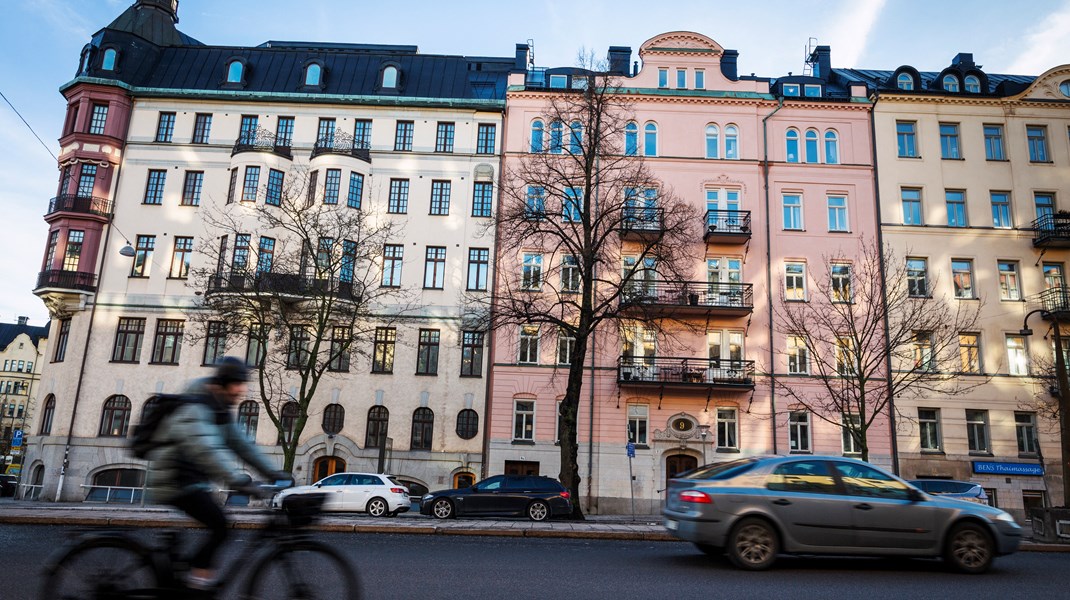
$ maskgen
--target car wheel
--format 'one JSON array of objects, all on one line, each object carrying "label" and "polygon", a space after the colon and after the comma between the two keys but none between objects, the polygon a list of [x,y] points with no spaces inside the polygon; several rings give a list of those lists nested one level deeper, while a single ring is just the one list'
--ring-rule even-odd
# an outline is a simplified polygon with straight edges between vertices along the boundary
[{"label": "car wheel", "polygon": [[694,545],[695,547],[705,554],[709,556],[722,556],[724,553],[724,548],[722,547],[709,544],[695,542]]},{"label": "car wheel", "polygon": [[448,519],[454,517],[454,508],[452,502],[444,498],[436,499],[432,506],[432,514],[439,519]]},{"label": "car wheel", "polygon": [[542,501],[534,501],[528,506],[527,513],[528,517],[533,521],[545,521],[550,515],[550,510],[548,505]]},{"label": "car wheel", "polygon": [[768,521],[757,518],[745,518],[735,525],[728,537],[727,554],[731,562],[736,566],[743,569],[755,571],[768,569],[775,561],[779,550],[779,541],[777,532]]},{"label": "car wheel", "polygon": [[383,517],[389,512],[386,501],[378,497],[373,498],[367,503],[366,510],[369,515],[375,517]]},{"label": "car wheel", "polygon": [[972,523],[964,523],[956,526],[952,529],[947,539],[944,554],[945,561],[954,569],[960,572],[974,574],[982,573],[988,570],[993,560],[994,544],[991,536],[982,526]]}]

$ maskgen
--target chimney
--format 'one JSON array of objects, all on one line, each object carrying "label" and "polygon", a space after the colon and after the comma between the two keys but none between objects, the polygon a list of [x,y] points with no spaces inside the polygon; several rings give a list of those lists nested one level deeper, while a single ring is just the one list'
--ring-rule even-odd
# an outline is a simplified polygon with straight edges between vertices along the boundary
[{"label": "chimney", "polygon": [[728,79],[732,81],[738,81],[737,68],[738,51],[725,49],[723,52],[720,63],[720,68],[723,75]]},{"label": "chimney", "polygon": [[974,68],[975,64],[973,58],[972,53],[958,53],[952,61],[952,66],[957,66],[964,70]]},{"label": "chimney", "polygon": [[143,7],[152,7],[168,15],[176,25],[179,21],[178,16],[178,10],[179,0],[137,0],[135,5],[139,10]]},{"label": "chimney", "polygon": [[514,69],[520,71],[526,71],[528,67],[530,52],[530,47],[527,43],[520,44],[516,44]]},{"label": "chimney", "polygon": [[629,64],[631,60],[631,48],[623,46],[610,46],[608,52],[608,60],[609,62],[608,69],[610,73],[625,76],[629,76]]},{"label": "chimney", "polygon": [[17,320],[18,320],[18,325],[23,326],[29,325],[28,324],[28,317],[26,316],[19,316]]},{"label": "chimney", "polygon": [[831,70],[831,51],[830,46],[824,45],[816,47],[809,57],[809,62],[813,67],[813,76],[826,81],[830,80]]}]

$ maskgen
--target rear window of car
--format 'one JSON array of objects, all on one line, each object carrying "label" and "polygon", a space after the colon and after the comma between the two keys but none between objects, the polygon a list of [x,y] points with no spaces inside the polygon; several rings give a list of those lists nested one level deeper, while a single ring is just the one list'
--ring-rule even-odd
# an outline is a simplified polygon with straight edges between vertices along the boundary
[{"label": "rear window of car", "polygon": [[751,458],[747,458],[721,463],[717,463],[698,468],[678,476],[679,479],[709,480],[720,480],[729,479],[747,472],[754,468],[757,464],[757,459]]}]

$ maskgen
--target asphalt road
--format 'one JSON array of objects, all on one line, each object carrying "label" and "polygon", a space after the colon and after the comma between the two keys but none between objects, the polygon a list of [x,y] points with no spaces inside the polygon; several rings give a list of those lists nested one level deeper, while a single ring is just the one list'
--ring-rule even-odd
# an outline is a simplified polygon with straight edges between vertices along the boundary
[{"label": "asphalt road", "polygon": [[[982,600],[989,598],[1067,598],[1067,554],[1058,553],[1022,553],[998,559],[991,573],[977,577],[948,573],[938,561],[914,560],[783,558],[771,572],[749,573],[735,570],[722,558],[708,558],[685,543],[627,541],[370,534],[316,534],[318,538],[342,550],[358,568],[366,598],[396,600],[449,598],[512,600],[572,598],[599,600],[690,598],[770,599],[775,598],[875,600],[925,598]],[[38,597],[41,563],[70,537],[67,529],[55,526],[0,525],[0,597],[29,600]],[[228,554],[250,537],[250,532],[236,532]]]}]

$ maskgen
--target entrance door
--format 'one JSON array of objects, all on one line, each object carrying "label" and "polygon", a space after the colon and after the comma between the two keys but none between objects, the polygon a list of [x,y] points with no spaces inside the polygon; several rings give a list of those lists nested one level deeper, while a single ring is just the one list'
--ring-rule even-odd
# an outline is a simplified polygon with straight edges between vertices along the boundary
[{"label": "entrance door", "polygon": [[687,455],[678,454],[676,455],[671,455],[666,458],[666,489],[668,486],[668,481],[681,473],[697,468],[698,464],[697,458]]},{"label": "entrance door", "polygon": [[326,477],[346,470],[346,462],[340,458],[331,456],[329,457],[321,457],[315,460],[313,467],[314,478],[313,482],[319,481]]}]

